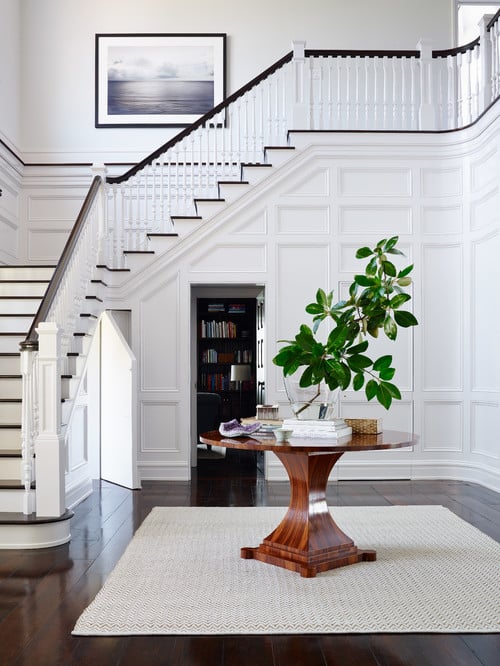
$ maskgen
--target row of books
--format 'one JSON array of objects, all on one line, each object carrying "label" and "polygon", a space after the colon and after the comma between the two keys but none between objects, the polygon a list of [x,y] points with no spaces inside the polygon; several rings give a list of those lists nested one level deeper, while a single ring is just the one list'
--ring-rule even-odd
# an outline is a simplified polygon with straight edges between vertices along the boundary
[{"label": "row of books", "polygon": [[[202,372],[200,375],[198,385],[198,390],[202,391],[217,392],[235,390],[239,387],[237,382],[230,382],[230,373],[210,373]],[[255,390],[255,383],[253,379],[241,382],[241,388],[243,392]]]},{"label": "row of books", "polygon": [[202,320],[200,334],[201,338],[237,338],[237,327],[235,323],[230,321],[208,321]]},{"label": "row of books", "polygon": [[[227,312],[230,314],[246,314],[246,305],[242,303],[231,303],[227,305]],[[207,305],[207,313],[215,313],[226,312],[226,305],[223,303],[214,302]]]},{"label": "row of books", "polygon": [[221,352],[211,348],[201,351],[200,362],[205,364],[209,363],[232,364],[250,364],[252,361],[253,355],[251,350],[237,350],[230,352]]}]

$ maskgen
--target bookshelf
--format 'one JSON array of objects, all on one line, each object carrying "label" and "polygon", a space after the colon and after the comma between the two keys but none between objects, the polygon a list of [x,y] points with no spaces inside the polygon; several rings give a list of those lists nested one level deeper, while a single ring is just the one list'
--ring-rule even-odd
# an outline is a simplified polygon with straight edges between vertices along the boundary
[{"label": "bookshelf", "polygon": [[[197,391],[218,393],[222,399],[222,421],[254,415],[256,407],[256,299],[250,298],[237,299],[223,298],[219,299],[209,298],[197,298]],[[231,365],[249,365],[250,379],[242,382],[240,391],[239,383],[231,381]]]}]

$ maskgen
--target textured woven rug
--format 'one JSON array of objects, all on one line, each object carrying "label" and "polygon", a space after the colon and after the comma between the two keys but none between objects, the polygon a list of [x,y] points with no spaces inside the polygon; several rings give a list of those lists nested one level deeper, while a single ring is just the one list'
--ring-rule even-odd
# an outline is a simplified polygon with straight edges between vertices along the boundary
[{"label": "textured woven rug", "polygon": [[194,508],[188,507],[154,508],[138,530],[115,568],[94,600],[80,617],[73,632],[77,635],[350,633],[395,632],[500,632],[500,545],[441,506],[392,506],[388,507],[335,507],[332,512],[338,525],[362,548],[376,548],[377,562],[364,562],[319,574],[316,578],[301,578],[299,574],[253,560],[239,559],[240,547],[256,545],[275,527],[285,512],[285,508]]}]

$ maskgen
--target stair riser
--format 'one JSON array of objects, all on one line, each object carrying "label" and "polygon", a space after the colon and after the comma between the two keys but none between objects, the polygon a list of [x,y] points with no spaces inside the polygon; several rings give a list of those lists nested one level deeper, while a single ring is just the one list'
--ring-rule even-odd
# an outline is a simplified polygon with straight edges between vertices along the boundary
[{"label": "stair riser", "polygon": [[54,266],[0,266],[0,280],[50,280],[54,271]]},{"label": "stair riser", "polygon": [[273,173],[273,167],[257,166],[247,166],[242,168],[242,180],[248,181],[250,185],[254,185],[258,183]]},{"label": "stair riser", "polygon": [[85,357],[79,356],[72,356],[67,358],[64,364],[63,374],[69,374],[77,376],[81,375],[86,360]]},{"label": "stair riser", "polygon": [[203,223],[202,219],[196,217],[192,218],[179,218],[173,220],[173,224],[175,232],[182,238],[190,234],[200,227]]},{"label": "stair riser", "polygon": [[77,328],[79,332],[83,332],[90,333],[94,330],[98,319],[94,316],[95,317],[79,317],[77,321]]},{"label": "stair riser", "polygon": [[0,332],[28,332],[33,319],[33,315],[19,316],[12,316],[0,316]]},{"label": "stair riser", "polygon": [[[17,355],[13,356],[0,356],[0,374],[9,375],[20,374],[20,356]],[[15,351],[18,352],[19,348]]]},{"label": "stair riser", "polygon": [[236,183],[234,184],[220,184],[219,187],[220,198],[224,199],[227,203],[231,203],[238,199],[249,191],[249,184],[244,184]]},{"label": "stair riser", "polygon": [[44,295],[48,285],[48,282],[31,282],[23,283],[19,282],[15,283],[4,282],[0,282],[0,296],[28,296],[35,297]]},{"label": "stair riser", "polygon": [[0,424],[16,424],[16,425],[21,423],[21,415],[22,411],[21,407],[21,403],[0,402]]},{"label": "stair riser", "polygon": [[23,477],[22,459],[18,458],[0,458],[0,485],[2,480],[12,480],[19,481],[20,484]]},{"label": "stair riser", "polygon": [[19,344],[25,339],[26,335],[22,334],[24,335],[19,336],[5,335],[0,335],[0,353],[15,353],[19,352]]},{"label": "stair riser", "polygon": [[101,301],[93,299],[85,299],[82,304],[81,311],[85,313],[94,315],[98,318],[104,310],[104,303]]},{"label": "stair riser", "polygon": [[278,149],[280,148],[274,148],[266,151],[266,162],[270,164],[274,167],[277,167],[282,165],[289,161],[293,156],[297,154],[297,151],[292,149],[286,148]]},{"label": "stair riser", "polygon": [[0,451],[7,450],[21,450],[21,428],[9,428],[11,429],[4,428],[0,428]]},{"label": "stair riser", "polygon": [[41,299],[39,298],[28,298],[24,299],[10,298],[0,298],[0,314],[34,314],[37,312]]},{"label": "stair riser", "polygon": [[[88,335],[83,336],[74,336],[71,346],[71,352],[75,352],[83,356],[87,356],[92,340],[92,336]],[[63,374],[69,374],[68,372]]]},{"label": "stair riser", "polygon": [[5,398],[22,398],[22,382],[21,378],[7,378],[0,376],[0,399]]},{"label": "stair riser", "polygon": [[216,201],[213,202],[209,201],[196,201],[196,210],[198,215],[207,220],[215,216],[219,212],[226,206],[226,202],[222,202]]},{"label": "stair riser", "polygon": [[156,237],[148,238],[148,249],[154,251],[156,256],[158,256],[167,252],[178,244],[180,238],[176,235],[177,236]]},{"label": "stair riser", "polygon": [[125,257],[125,262],[128,269],[129,267],[131,271],[140,271],[151,264],[154,260],[155,256],[154,254],[127,254]]},{"label": "stair riser", "polygon": [[[24,508],[25,492],[24,490],[8,490],[0,489],[0,512],[23,512]],[[30,491],[30,495],[32,496],[32,502],[34,506],[34,491]]]}]

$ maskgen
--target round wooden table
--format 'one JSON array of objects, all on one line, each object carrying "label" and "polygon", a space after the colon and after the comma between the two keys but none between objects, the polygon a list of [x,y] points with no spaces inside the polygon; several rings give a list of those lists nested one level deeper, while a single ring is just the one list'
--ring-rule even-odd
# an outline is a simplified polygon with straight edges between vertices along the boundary
[{"label": "round wooden table", "polygon": [[279,442],[272,436],[259,439],[246,436],[231,438],[221,435],[217,430],[201,434],[200,441],[205,444],[254,451],[273,451],[286,468],[290,482],[290,501],[288,510],[282,521],[262,542],[258,547],[242,547],[241,558],[254,559],[299,572],[302,577],[314,577],[319,572],[363,561],[375,561],[376,551],[358,549],[352,540],[340,529],[331,516],[326,499],[326,489],[329,476],[336,462],[345,452],[391,449],[412,446],[417,442],[417,437],[409,432],[388,431],[375,435],[356,434],[338,440],[328,438],[292,437],[289,441]]}]

